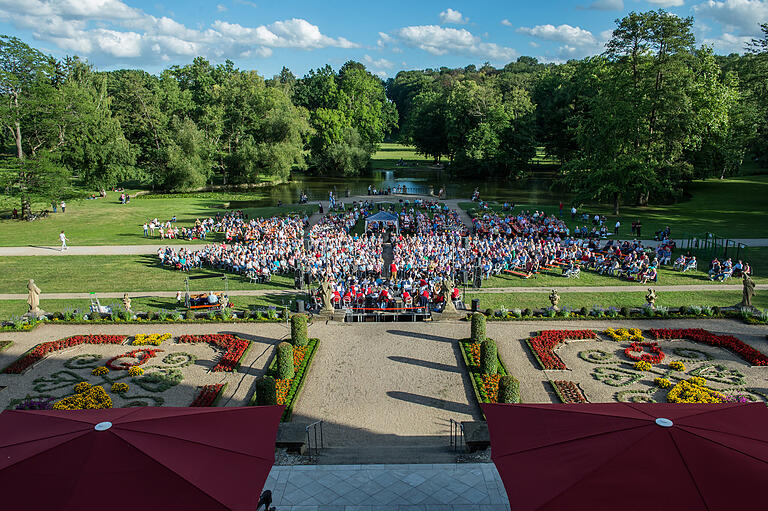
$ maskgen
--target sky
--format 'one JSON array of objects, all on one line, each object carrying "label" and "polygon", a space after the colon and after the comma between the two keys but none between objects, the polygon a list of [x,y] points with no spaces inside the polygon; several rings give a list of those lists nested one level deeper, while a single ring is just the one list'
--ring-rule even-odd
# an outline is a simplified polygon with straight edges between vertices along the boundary
[{"label": "sky", "polygon": [[239,69],[254,69],[267,78],[276,75],[285,65],[299,77],[328,63],[337,70],[347,60],[357,60],[384,79],[402,70],[490,64],[499,67],[524,55],[551,63],[601,53],[617,20],[630,12],[663,8],[679,16],[693,16],[697,43],[713,46],[717,53],[743,52],[746,42],[761,35],[759,24],[768,22],[768,0],[522,0],[488,1],[422,0],[375,2],[363,0],[318,1],[288,0],[0,0],[0,34],[17,36],[30,45],[55,56],[78,55],[102,70],[140,68],[155,73],[173,65],[189,64],[195,56],[203,56],[216,64],[231,59]]}]

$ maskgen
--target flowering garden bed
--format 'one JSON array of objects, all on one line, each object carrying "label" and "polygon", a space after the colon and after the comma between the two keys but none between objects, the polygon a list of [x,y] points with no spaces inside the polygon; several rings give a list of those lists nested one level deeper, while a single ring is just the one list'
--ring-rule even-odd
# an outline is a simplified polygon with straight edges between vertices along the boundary
[{"label": "flowering garden bed", "polygon": [[570,404],[575,403],[586,403],[588,402],[582,391],[574,381],[555,380],[550,382],[559,398],[561,402]]},{"label": "flowering garden bed", "polygon": [[3,370],[3,373],[12,374],[21,374],[30,367],[44,358],[49,354],[60,350],[70,348],[84,344],[122,344],[128,336],[116,335],[80,335],[59,340],[42,343],[35,346],[21,356]]},{"label": "flowering garden bed", "polygon": [[213,372],[233,372],[237,370],[248,351],[251,345],[250,341],[244,340],[230,334],[208,334],[204,335],[183,335],[178,338],[178,343],[196,343],[201,342],[206,343],[224,350],[219,361],[211,370]]},{"label": "flowering garden bed", "polygon": [[[306,377],[308,371],[319,344],[319,339],[315,338],[310,338],[306,346],[293,346],[295,378],[288,380],[277,379],[277,356],[274,357],[265,374],[274,377],[276,381],[277,404],[282,404],[286,406],[281,421],[286,422],[291,420],[294,405],[304,384]],[[250,402],[251,405],[256,405],[256,393],[254,392]]]},{"label": "flowering garden bed", "polygon": [[541,332],[536,336],[531,338],[526,341],[535,357],[543,369],[556,370],[566,370],[567,368],[565,364],[553,351],[566,340],[572,340],[595,339],[596,335],[594,331],[590,330],[547,330]]},{"label": "flowering garden bed", "polygon": [[460,349],[465,368],[470,378],[475,396],[479,403],[497,403],[498,388],[500,377],[510,375],[501,357],[497,354],[498,360],[497,375],[486,375],[481,372],[480,363],[480,343],[473,342],[470,338],[459,341]]},{"label": "flowering garden bed", "polygon": [[200,393],[198,394],[190,405],[190,407],[213,407],[217,405],[229,383],[217,383],[219,384],[208,385],[204,385],[201,389]]},{"label": "flowering garden bed", "polygon": [[756,366],[768,366],[768,356],[751,347],[735,337],[726,335],[721,336],[702,329],[649,329],[651,335],[657,339],[685,339],[727,349],[735,354],[750,364]]}]

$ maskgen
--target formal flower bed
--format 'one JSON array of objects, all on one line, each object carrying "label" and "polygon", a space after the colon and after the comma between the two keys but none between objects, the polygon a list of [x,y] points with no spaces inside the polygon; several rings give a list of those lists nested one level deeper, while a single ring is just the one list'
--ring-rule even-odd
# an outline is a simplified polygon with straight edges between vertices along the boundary
[{"label": "formal flower bed", "polygon": [[[310,338],[306,346],[294,346],[294,369],[295,375],[293,379],[285,380],[277,379],[277,356],[274,357],[267,370],[266,375],[274,377],[276,381],[276,396],[278,404],[284,404],[286,407],[281,420],[285,422],[291,419],[294,405],[306,380],[306,376],[319,345],[319,339],[315,338]],[[250,405],[257,405],[255,391],[250,400]]]},{"label": "formal flower bed", "polygon": [[720,393],[706,386],[706,382],[703,378],[693,377],[686,380],[682,380],[673,387],[667,395],[667,400],[672,403],[721,403],[726,402],[726,397]]},{"label": "formal flower bed", "polygon": [[636,362],[635,362],[633,366],[634,369],[640,371],[650,371],[652,367],[651,363],[648,362],[644,360],[640,360]]},{"label": "formal flower bed", "polygon": [[[650,364],[657,364],[661,363],[665,356],[664,352],[660,348],[656,342],[632,342],[629,347],[625,348],[624,353],[626,357],[633,361],[644,361]],[[648,348],[650,352],[646,352],[644,348]]]},{"label": "formal flower bed", "polygon": [[53,409],[60,410],[100,409],[112,408],[112,400],[102,386],[92,386],[86,382],[81,382],[74,386],[75,394],[64,398],[54,403]]},{"label": "formal flower bed", "polygon": [[171,338],[171,333],[158,334],[136,334],[132,345],[150,345],[159,346],[162,342],[167,340]]},{"label": "formal flower bed", "polygon": [[582,391],[574,381],[556,380],[550,382],[562,403],[586,403],[588,402]]},{"label": "formal flower bed", "polygon": [[199,393],[190,405],[190,407],[213,407],[217,404],[228,384],[226,383],[217,383],[219,384],[208,385],[204,385]]},{"label": "formal flower bed", "polygon": [[10,341],[6,340],[4,341],[0,341],[0,352],[10,347],[13,343],[13,341]]},{"label": "formal flower bed", "polygon": [[619,342],[641,342],[645,340],[643,337],[640,329],[633,328],[631,329],[621,328],[615,329],[609,328],[604,331],[605,334],[613,340]]},{"label": "formal flower bed", "polygon": [[473,386],[474,393],[479,403],[497,403],[499,382],[501,377],[509,374],[499,354],[498,359],[497,373],[492,375],[483,374],[481,370],[480,353],[480,347],[481,343],[474,342],[470,339],[466,339],[459,342],[464,362],[464,366],[467,371]]},{"label": "formal flower bed", "polygon": [[649,331],[652,336],[657,339],[685,339],[727,349],[735,354],[750,364],[757,366],[768,366],[768,356],[751,347],[735,337],[726,335],[716,335],[708,331],[701,329],[650,329]]},{"label": "formal flower bed", "polygon": [[[132,367],[142,365],[152,358],[154,358],[158,352],[162,352],[165,350],[141,348],[113,357],[106,362],[106,367],[111,370],[126,370]],[[117,364],[116,361],[121,359],[136,359],[135,363],[123,361]]]},{"label": "formal flower bed", "polygon": [[249,341],[241,339],[231,334],[209,334],[205,335],[183,335],[178,338],[178,343],[194,343],[203,342],[215,346],[224,350],[224,352],[216,365],[210,370],[213,372],[234,372],[239,368],[241,361],[245,356],[251,344]]},{"label": "formal flower bed", "polygon": [[12,374],[20,374],[49,354],[60,350],[74,347],[83,344],[122,344],[125,340],[127,336],[113,335],[83,335],[79,336],[74,336],[64,339],[38,344],[4,369],[2,372]]},{"label": "formal flower bed", "polygon": [[566,364],[553,352],[557,347],[566,340],[572,340],[595,339],[596,335],[594,331],[588,330],[547,330],[539,333],[540,334],[527,340],[527,344],[543,369],[556,370],[563,370],[567,369]]}]

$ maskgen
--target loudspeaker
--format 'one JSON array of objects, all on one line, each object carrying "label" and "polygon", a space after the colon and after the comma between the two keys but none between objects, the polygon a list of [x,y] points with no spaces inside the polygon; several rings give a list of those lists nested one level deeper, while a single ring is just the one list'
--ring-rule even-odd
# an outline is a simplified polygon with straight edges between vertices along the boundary
[{"label": "loudspeaker", "polygon": [[303,289],[303,282],[301,270],[297,270],[295,271],[294,282],[294,287],[299,290]]},{"label": "loudspeaker", "polygon": [[298,300],[296,301],[297,309],[297,313],[304,313],[305,311],[305,304],[304,300]]},{"label": "loudspeaker", "polygon": [[463,285],[467,285],[469,282],[469,275],[467,270],[463,270],[460,272],[461,278],[461,282]]},{"label": "loudspeaker", "polygon": [[482,284],[482,271],[479,267],[475,270],[474,281],[474,287],[476,288],[480,288]]}]

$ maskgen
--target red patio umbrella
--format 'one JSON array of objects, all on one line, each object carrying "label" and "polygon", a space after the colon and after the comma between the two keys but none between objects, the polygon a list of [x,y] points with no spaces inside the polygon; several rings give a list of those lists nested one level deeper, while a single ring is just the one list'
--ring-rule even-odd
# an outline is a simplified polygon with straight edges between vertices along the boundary
[{"label": "red patio umbrella", "polygon": [[277,429],[284,406],[264,407],[198,408],[160,408],[156,407],[90,410],[6,411],[0,414],[0,482],[4,509],[86,510],[102,508],[112,510],[160,509],[255,510],[262,488],[275,459],[274,451]]},{"label": "red patio umbrella", "polygon": [[739,404],[606,403],[602,404],[559,404],[483,405],[490,433],[493,460],[505,485],[512,510],[618,509],[628,510],[677,509],[737,510],[768,508],[763,492],[768,482],[768,409],[763,403]]}]

